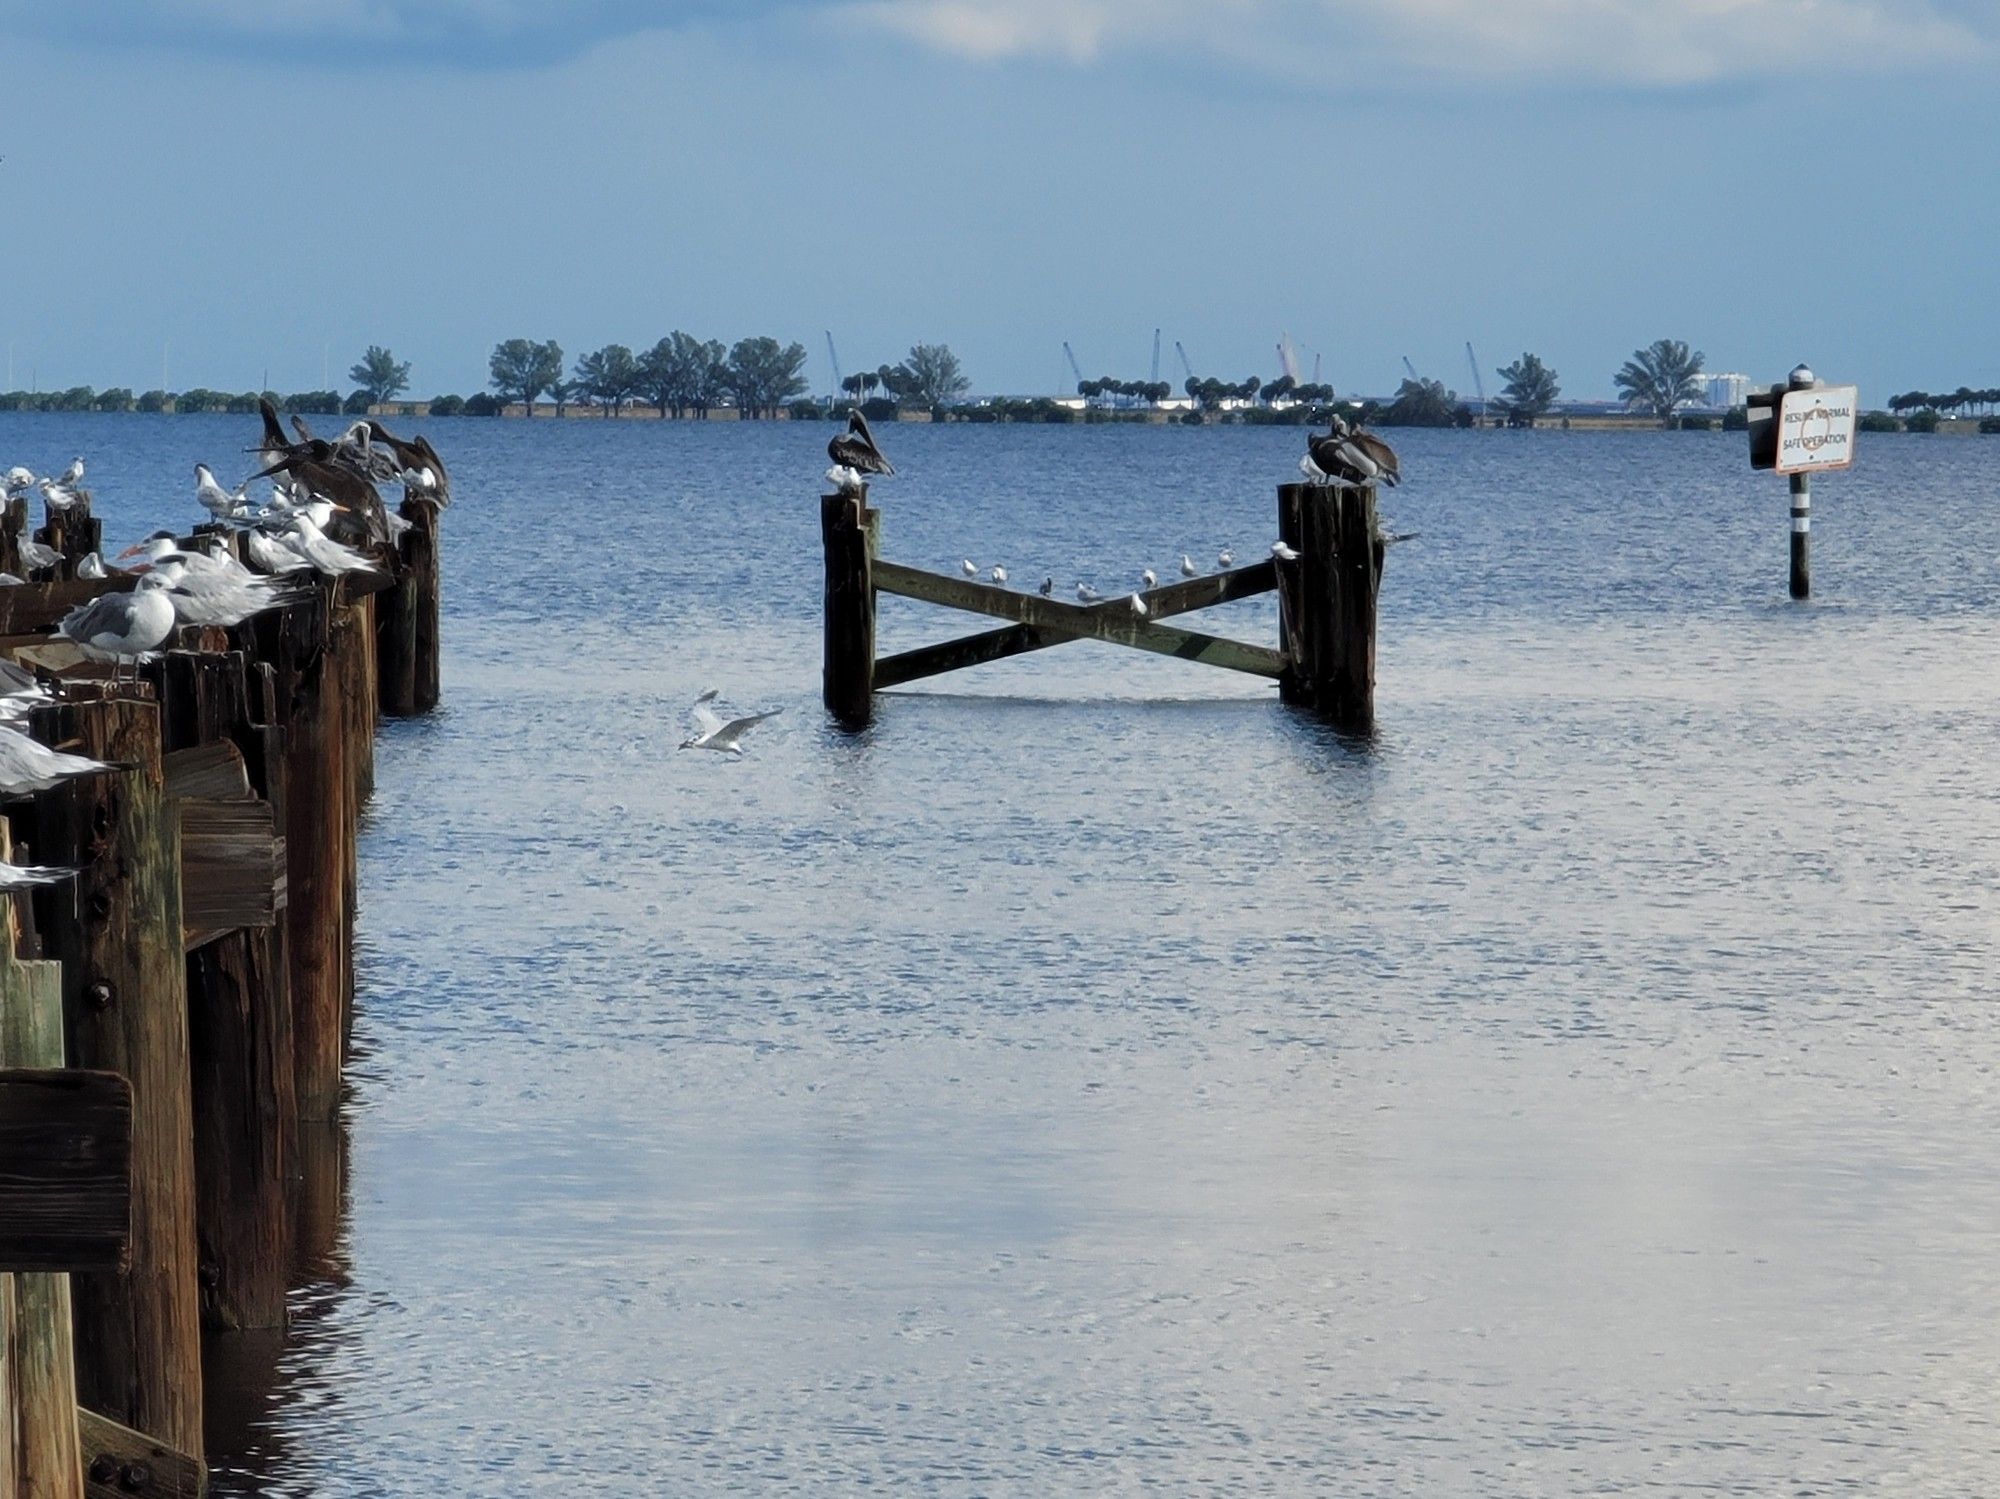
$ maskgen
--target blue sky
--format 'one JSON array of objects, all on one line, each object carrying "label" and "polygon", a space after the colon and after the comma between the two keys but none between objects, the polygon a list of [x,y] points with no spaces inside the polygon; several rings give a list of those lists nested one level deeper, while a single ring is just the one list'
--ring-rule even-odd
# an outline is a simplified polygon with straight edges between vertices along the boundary
[{"label": "blue sky", "polygon": [[1393,388],[1403,357],[1464,390],[1468,338],[1486,371],[1526,349],[1546,357],[1572,396],[1602,395],[1629,350],[1660,335],[1691,339],[1717,368],[1775,378],[1800,357],[1878,398],[1911,385],[2000,385],[2000,301],[1991,292],[2000,210],[1990,139],[2000,82],[2000,0],[665,0],[100,0],[72,5],[0,0],[8,108],[0,127],[0,325],[18,385],[157,385],[188,386],[310,388],[379,341],[413,362],[417,394],[479,388],[491,344],[511,335],[558,339],[572,355],[614,340],[641,347],[675,327],[724,339],[765,332],[806,344],[816,387],[826,383],[825,328],[851,370],[898,358],[915,339],[952,343],[981,392],[1054,389],[1068,338],[1089,374],[1146,375],[1154,329],[1186,346],[1199,374],[1272,376],[1283,331],[1344,391]]}]

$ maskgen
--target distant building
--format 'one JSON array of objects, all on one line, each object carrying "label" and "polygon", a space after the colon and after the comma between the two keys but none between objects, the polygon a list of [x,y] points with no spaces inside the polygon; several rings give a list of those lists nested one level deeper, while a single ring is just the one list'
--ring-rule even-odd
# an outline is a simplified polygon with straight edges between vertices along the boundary
[{"label": "distant building", "polygon": [[1726,410],[1745,405],[1751,382],[1749,376],[1739,373],[1708,374],[1705,381],[1706,403],[1711,408]]}]

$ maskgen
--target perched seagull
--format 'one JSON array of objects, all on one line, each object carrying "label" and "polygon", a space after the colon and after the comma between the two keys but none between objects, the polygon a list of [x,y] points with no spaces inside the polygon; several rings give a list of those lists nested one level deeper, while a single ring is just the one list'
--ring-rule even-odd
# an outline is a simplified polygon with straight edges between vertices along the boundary
[{"label": "perched seagull", "polygon": [[692,710],[697,732],[681,743],[680,749],[705,749],[738,756],[743,754],[741,739],[755,725],[782,712],[782,708],[740,717],[726,722],[710,706],[716,695],[713,689],[698,699]]},{"label": "perched seagull", "polygon": [[18,796],[42,790],[66,779],[108,770],[109,766],[97,760],[52,749],[12,726],[0,724],[0,794]]},{"label": "perched seagull", "polygon": [[1076,591],[1079,601],[1086,604],[1098,602],[1102,596],[1097,591],[1085,582],[1079,581],[1076,586]]},{"label": "perched seagull", "polygon": [[182,624],[232,626],[259,612],[293,602],[299,593],[298,586],[252,572],[231,558],[176,551],[152,562],[154,574],[167,580],[174,611]]},{"label": "perched seagull", "polygon": [[1282,540],[1273,543],[1271,547],[1271,554],[1274,559],[1288,562],[1298,560],[1301,554]]},{"label": "perched seagull", "polygon": [[0,587],[24,586],[27,581],[23,578],[10,572],[0,571]]},{"label": "perched seagull", "polygon": [[1190,556],[1183,553],[1180,559],[1179,566],[1180,575],[1184,578],[1191,578],[1196,576],[1198,571]]},{"label": "perched seagull", "polygon": [[129,661],[135,663],[156,651],[175,628],[176,613],[167,578],[149,573],[132,591],[105,594],[73,609],[56,625],[57,633],[75,643],[88,659],[112,661],[115,668]]},{"label": "perched seagull", "polygon": [[10,661],[0,660],[0,722],[14,722],[26,715],[33,707],[54,700],[47,688],[31,673]]},{"label": "perched seagull", "polygon": [[86,464],[81,456],[74,458],[57,482],[65,488],[74,489],[82,483]]},{"label": "perched seagull", "polygon": [[290,527],[279,534],[279,539],[317,570],[331,577],[351,572],[380,570],[370,558],[328,537],[309,515],[301,513],[292,517]]},{"label": "perched seagull", "polygon": [[1046,575],[1039,588],[1039,592],[1042,597],[1046,598],[1052,595],[1054,584],[1052,575]]},{"label": "perched seagull", "polygon": [[1148,612],[1146,604],[1140,595],[1135,592],[1129,596],[1129,603],[1133,613],[1143,618]]},{"label": "perched seagull", "polygon": [[991,570],[989,575],[992,582],[999,585],[1005,585],[1009,579],[1004,565],[995,565]]},{"label": "perched seagull", "polygon": [[977,578],[980,570],[976,564],[969,559],[964,559],[961,563],[961,572],[969,579]]},{"label": "perched seagull", "polygon": [[31,572],[56,567],[62,559],[62,555],[50,546],[23,536],[19,541],[18,550],[22,562]]},{"label": "perched seagull", "polygon": [[243,532],[245,547],[252,561],[264,574],[281,575],[311,568],[311,562],[275,536],[253,526]]},{"label": "perched seagull", "polygon": [[1149,590],[1157,586],[1157,578],[1154,571],[1149,568],[1142,572],[1141,578],[1143,587]]},{"label": "perched seagull", "polygon": [[36,476],[27,468],[20,466],[14,466],[8,470],[0,484],[4,484],[4,492],[10,498],[20,495],[37,484]]},{"label": "perched seagull", "polygon": [[106,567],[99,553],[94,551],[85,556],[77,565],[76,574],[77,579],[100,580],[107,577]]},{"label": "perched seagull", "polygon": [[37,486],[49,511],[67,510],[75,505],[80,498],[78,491],[66,484],[55,480],[42,479]]},{"label": "perched seagull", "polygon": [[1217,566],[1222,569],[1227,569],[1233,566],[1234,560],[1233,550],[1226,546],[1217,555]]},{"label": "perched seagull", "polygon": [[826,477],[841,494],[859,494],[865,486],[865,475],[893,476],[895,471],[877,448],[865,418],[858,409],[851,410],[846,428],[829,442],[827,450],[834,466],[827,471]]},{"label": "perched seagull", "polygon": [[26,866],[0,861],[0,893],[8,893],[38,885],[53,883],[72,877],[77,871],[73,868],[44,866]]},{"label": "perched seagull", "polygon": [[249,509],[245,488],[239,488],[233,493],[223,487],[215,478],[211,470],[204,464],[196,463],[195,468],[197,483],[196,499],[204,508],[221,519],[242,516]]}]

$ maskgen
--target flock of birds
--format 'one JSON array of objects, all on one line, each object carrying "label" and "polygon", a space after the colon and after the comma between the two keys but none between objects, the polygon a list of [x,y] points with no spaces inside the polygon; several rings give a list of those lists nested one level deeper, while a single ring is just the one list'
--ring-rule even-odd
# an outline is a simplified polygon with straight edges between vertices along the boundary
[{"label": "flock of birds", "polygon": [[[77,577],[104,579],[121,572],[136,575],[131,590],[107,592],[70,610],[55,627],[87,659],[112,663],[114,676],[151,658],[180,626],[234,626],[262,611],[292,603],[320,577],[381,570],[370,550],[391,542],[409,524],[383,506],[376,482],[399,482],[410,492],[449,504],[448,477],[442,461],[422,436],[405,443],[373,421],[357,422],[332,441],[317,438],[296,418],[289,438],[269,401],[263,403],[263,439],[254,450],[259,469],[232,491],[219,482],[207,464],[195,465],[195,499],[207,516],[240,539],[248,566],[218,533],[199,543],[183,543],[172,530],[158,530],[107,562],[94,553],[78,562]],[[44,745],[24,732],[24,719],[35,706],[53,700],[49,687],[24,668],[0,658],[0,798],[28,795],[74,777],[98,774],[114,767]],[[40,478],[20,465],[0,474],[0,490],[8,501],[39,492],[50,515],[73,508],[84,495],[85,460],[79,456],[60,476]],[[0,586],[21,585],[52,574],[63,559],[56,549],[22,536],[18,551],[27,577],[0,572]],[[0,893],[68,878],[75,870],[0,862]],[[252,498],[251,488],[264,481],[271,487],[262,498]]]},{"label": "flock of birds", "polygon": [[[1398,457],[1387,443],[1336,413],[1331,416],[1326,433],[1311,432],[1299,468],[1308,483],[1343,488],[1398,485],[1401,477]],[[851,410],[845,428],[828,442],[827,452],[832,464],[824,476],[840,495],[860,496],[870,476],[892,477],[897,472],[878,447],[864,415]],[[740,757],[744,734],[779,710],[724,720],[713,706],[717,695],[713,689],[698,697],[691,711],[696,732],[681,744],[681,749],[706,749]],[[1141,619],[1150,614],[1145,594],[1158,586],[1158,573],[1148,567],[1139,574],[1140,588],[1125,595],[1124,606]],[[966,579],[1008,587],[1010,574],[1004,563],[983,568],[967,557],[959,565]],[[1085,580],[1075,583],[1076,600],[1087,607],[1105,603],[1105,596]],[[1271,544],[1269,555],[1282,565],[1297,562],[1301,554],[1281,539]],[[1183,579],[1196,578],[1201,571],[1185,551],[1179,558],[1178,571]],[[1236,564],[1234,550],[1226,545],[1217,553],[1215,569],[1226,572]],[[1045,574],[1037,590],[1042,597],[1051,598],[1056,588],[1054,574]],[[1383,535],[1384,543],[1409,540],[1415,533]]]}]

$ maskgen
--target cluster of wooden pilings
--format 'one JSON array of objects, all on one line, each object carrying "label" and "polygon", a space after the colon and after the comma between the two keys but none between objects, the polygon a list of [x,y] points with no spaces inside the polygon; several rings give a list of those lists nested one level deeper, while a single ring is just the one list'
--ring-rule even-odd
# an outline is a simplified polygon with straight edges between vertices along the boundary
[{"label": "cluster of wooden pilings", "polygon": [[[14,803],[7,815],[15,862],[76,867],[76,877],[13,897],[0,962],[0,1273],[0,1318],[0,1499],[196,1494],[203,1490],[203,1340],[283,1327],[301,1220],[317,1211],[299,1166],[336,1119],[353,1023],[357,826],[373,784],[376,717],[423,714],[438,702],[439,511],[432,499],[408,496],[401,511],[410,524],[381,573],[320,580],[295,603],[228,629],[187,630],[132,682],[87,665],[50,629],[74,604],[132,579],[75,579],[75,563],[100,544],[87,501],[52,518],[39,537],[64,555],[53,580],[0,589],[0,653],[39,670],[59,696],[31,716],[34,738],[114,764]],[[24,505],[0,517],[0,570],[17,563]]]},{"label": "cluster of wooden pilings", "polygon": [[[1377,607],[1385,550],[1374,488],[1293,483],[1279,486],[1277,528],[1282,551],[1256,562],[1088,604],[1075,604],[970,578],[925,571],[881,558],[881,513],[868,505],[866,490],[821,496],[821,519],[825,570],[823,702],[838,723],[857,730],[870,722],[877,690],[1078,640],[1090,639],[1274,680],[1283,701],[1313,710],[1344,731],[1364,733],[1373,728]],[[1013,621],[1012,625],[877,658],[876,605],[881,592]],[[1277,649],[1166,625],[1167,618],[1273,590],[1280,596]]]}]

